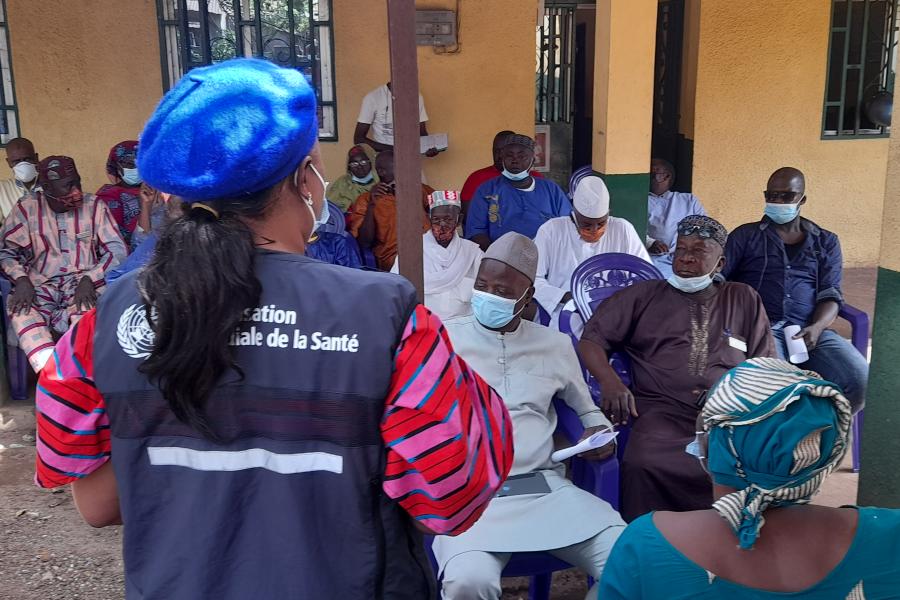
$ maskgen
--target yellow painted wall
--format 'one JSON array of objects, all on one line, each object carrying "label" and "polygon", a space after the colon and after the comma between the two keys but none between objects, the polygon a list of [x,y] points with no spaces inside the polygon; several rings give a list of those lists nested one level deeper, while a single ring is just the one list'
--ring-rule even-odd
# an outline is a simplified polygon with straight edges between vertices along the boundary
[{"label": "yellow painted wall", "polygon": [[652,124],[653,80],[657,0],[597,0],[594,79],[597,91],[594,95],[594,126],[593,165],[595,170],[607,174],[622,174],[645,173],[649,170]]},{"label": "yellow painted wall", "polygon": [[[460,188],[470,172],[492,163],[490,145],[495,132],[510,129],[534,135],[534,107],[536,0],[461,0],[460,53],[438,55],[429,47],[418,48],[420,88],[429,117],[428,128],[431,133],[447,132],[450,137],[450,149],[434,158],[423,158],[427,180],[434,187]],[[346,152],[350,148],[361,101],[368,91],[389,81],[389,65],[386,10],[385,0],[334,0],[336,79],[338,106],[339,142],[321,144],[329,178],[335,179],[346,170]],[[456,0],[418,0],[416,9],[453,10]]]},{"label": "yellow painted wall", "polygon": [[761,193],[771,172],[782,166],[795,166],[806,172],[808,201],[802,213],[840,236],[846,265],[874,265],[878,259],[888,150],[888,139],[820,140],[831,3],[827,0],[757,0],[753,2],[735,2],[731,0],[703,0],[701,6],[694,134],[693,191],[700,197],[709,212],[730,228],[760,218],[764,201]]},{"label": "yellow painted wall", "polygon": [[70,155],[76,160],[86,191],[93,191],[106,182],[105,163],[109,149],[119,141],[136,138],[159,99],[162,89],[155,0],[7,0],[15,87],[19,110],[21,135],[32,140],[41,156],[56,154]]},{"label": "yellow painted wall", "polygon": [[[159,99],[162,90],[155,0],[41,0],[38,8],[35,0],[7,0],[12,41],[13,63],[22,135],[33,139],[40,154],[71,154],[76,160],[88,191],[105,184],[104,165],[109,148],[116,142],[137,136]],[[440,55],[425,47],[418,49],[420,84],[430,118],[429,131],[450,134],[450,149],[434,159],[423,159],[429,184],[439,187],[460,187],[470,172],[491,162],[490,143],[496,131],[507,128],[533,134],[536,0],[461,0],[460,53]],[[385,0],[334,0],[336,90],[338,101],[339,142],[321,145],[329,176],[333,180],[345,170],[346,153],[350,146],[361,100],[367,92],[390,79]],[[456,0],[419,0],[418,9],[455,9]]]}]

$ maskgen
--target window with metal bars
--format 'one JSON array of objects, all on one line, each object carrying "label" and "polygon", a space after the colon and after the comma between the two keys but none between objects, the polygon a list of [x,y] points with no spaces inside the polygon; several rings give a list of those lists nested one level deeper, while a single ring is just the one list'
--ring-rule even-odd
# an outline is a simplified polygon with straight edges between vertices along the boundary
[{"label": "window with metal bars", "polygon": [[537,27],[537,72],[535,118],[535,123],[570,122],[574,112],[574,81],[573,77],[574,55],[575,15],[576,5],[567,6],[545,6],[543,21]]},{"label": "window with metal bars", "polygon": [[0,146],[5,146],[10,140],[19,136],[18,110],[16,105],[11,57],[9,32],[7,20],[6,0],[0,0]]},{"label": "window with metal bars", "polygon": [[319,109],[319,139],[337,141],[337,123],[334,69],[331,0],[157,0],[163,83],[167,91],[189,70],[236,57],[255,57],[264,58],[282,66],[295,68],[303,72],[316,90]]},{"label": "window with metal bars", "polygon": [[898,0],[832,0],[832,6],[829,51],[823,120],[823,138],[830,139],[888,136],[890,132],[888,109],[892,99],[897,58]]}]

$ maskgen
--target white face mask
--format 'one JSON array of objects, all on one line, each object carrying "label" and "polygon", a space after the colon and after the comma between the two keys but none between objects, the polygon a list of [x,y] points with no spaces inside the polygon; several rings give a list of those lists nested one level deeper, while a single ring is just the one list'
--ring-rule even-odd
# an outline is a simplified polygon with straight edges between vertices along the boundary
[{"label": "white face mask", "polygon": [[[328,204],[326,193],[328,184],[311,162],[308,166],[319,180],[323,188],[322,207],[319,216],[316,216],[313,208],[314,202],[311,194],[305,199],[305,203],[309,211],[313,221],[312,231],[308,237],[307,242],[311,241],[318,229],[327,223],[330,215],[330,210]],[[298,186],[298,181],[297,172],[295,172],[294,179],[295,186]]]},{"label": "white face mask", "polygon": [[673,273],[667,280],[668,283],[677,289],[685,293],[692,294],[697,293],[706,289],[713,283],[712,274],[716,271],[715,267],[711,272],[701,276],[687,278],[679,276],[673,272]]},{"label": "white face mask", "polygon": [[32,163],[24,161],[16,164],[13,168],[15,178],[22,183],[29,183],[35,180],[37,173],[36,166]]}]

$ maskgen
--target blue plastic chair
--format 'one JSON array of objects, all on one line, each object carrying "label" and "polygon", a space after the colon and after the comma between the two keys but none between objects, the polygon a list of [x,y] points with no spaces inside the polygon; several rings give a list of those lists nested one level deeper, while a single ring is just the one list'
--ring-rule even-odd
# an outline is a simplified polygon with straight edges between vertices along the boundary
[{"label": "blue plastic chair", "polygon": [[[527,577],[531,579],[529,589],[529,600],[549,600],[553,572],[574,568],[570,564],[546,552],[515,552],[502,572],[502,577]],[[590,461],[575,457],[571,461],[571,481],[579,487],[605,500],[618,511],[619,505],[619,466],[616,456],[602,462]],[[558,417],[557,432],[561,433],[571,445],[577,443],[585,431],[576,413],[558,398],[553,400]],[[431,551],[432,536],[426,536],[425,542],[433,569],[437,572],[437,564]],[[589,577],[588,585],[594,585]]]},{"label": "blue plastic chair", "polygon": [[[853,345],[864,357],[868,357],[869,334],[869,316],[862,310],[846,304],[840,309],[839,316],[851,324],[851,339]],[[864,410],[860,410],[854,417],[852,425],[852,468],[857,474],[860,470],[860,457],[861,437],[864,421]]]},{"label": "blue plastic chair", "polygon": [[575,190],[582,179],[593,174],[594,173],[592,165],[586,165],[577,169],[571,174],[568,185],[568,195],[571,200],[573,198]]},{"label": "blue plastic chair", "polygon": [[[23,350],[18,346],[7,345],[7,375],[9,383],[11,397],[15,400],[25,400],[28,396],[28,373],[30,366]],[[12,289],[12,283],[4,277],[0,277],[0,309],[3,313],[5,321],[5,333],[11,330],[11,322],[6,307],[7,301]],[[4,338],[3,343],[7,343],[8,338]]]}]

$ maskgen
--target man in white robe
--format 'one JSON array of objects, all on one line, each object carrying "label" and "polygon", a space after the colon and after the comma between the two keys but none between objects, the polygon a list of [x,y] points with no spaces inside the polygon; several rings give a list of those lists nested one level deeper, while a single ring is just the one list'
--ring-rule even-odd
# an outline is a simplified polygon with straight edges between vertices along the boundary
[{"label": "man in white robe", "polygon": [[605,253],[622,253],[629,254],[650,262],[650,257],[642,241],[632,224],[625,219],[610,216],[609,203],[609,193],[602,179],[596,176],[590,176],[581,180],[574,193],[573,203],[574,211],[570,216],[551,219],[541,226],[534,240],[538,250],[537,276],[535,282],[535,299],[551,316],[551,327],[556,328],[560,311],[571,298],[570,284],[572,275],[578,266],[590,257]]},{"label": "man in white robe", "polygon": [[[456,537],[438,536],[432,547],[442,573],[442,592],[445,599],[498,599],[501,593],[500,575],[512,552],[548,551],[599,579],[609,554],[625,523],[607,502],[577,487],[564,477],[564,465],[551,461],[557,417],[551,401],[558,396],[579,415],[588,436],[610,426],[609,421],[592,401],[580,371],[578,360],[567,336],[519,317],[532,298],[538,251],[532,241],[518,233],[507,233],[490,246],[478,271],[472,301],[473,315],[445,322],[454,348],[503,398],[513,420],[515,458],[510,477],[525,476],[529,493],[494,498],[481,518],[470,530]],[[613,454],[613,443],[590,452],[584,457],[601,460]]]},{"label": "man in white robe", "polygon": [[[470,302],[475,279],[483,254],[477,243],[459,237],[457,233],[461,212],[460,192],[451,190],[433,192],[429,196],[429,216],[432,230],[423,234],[423,262],[425,297],[424,304],[443,321],[471,314]],[[392,272],[399,273],[399,260],[395,260]]]}]

